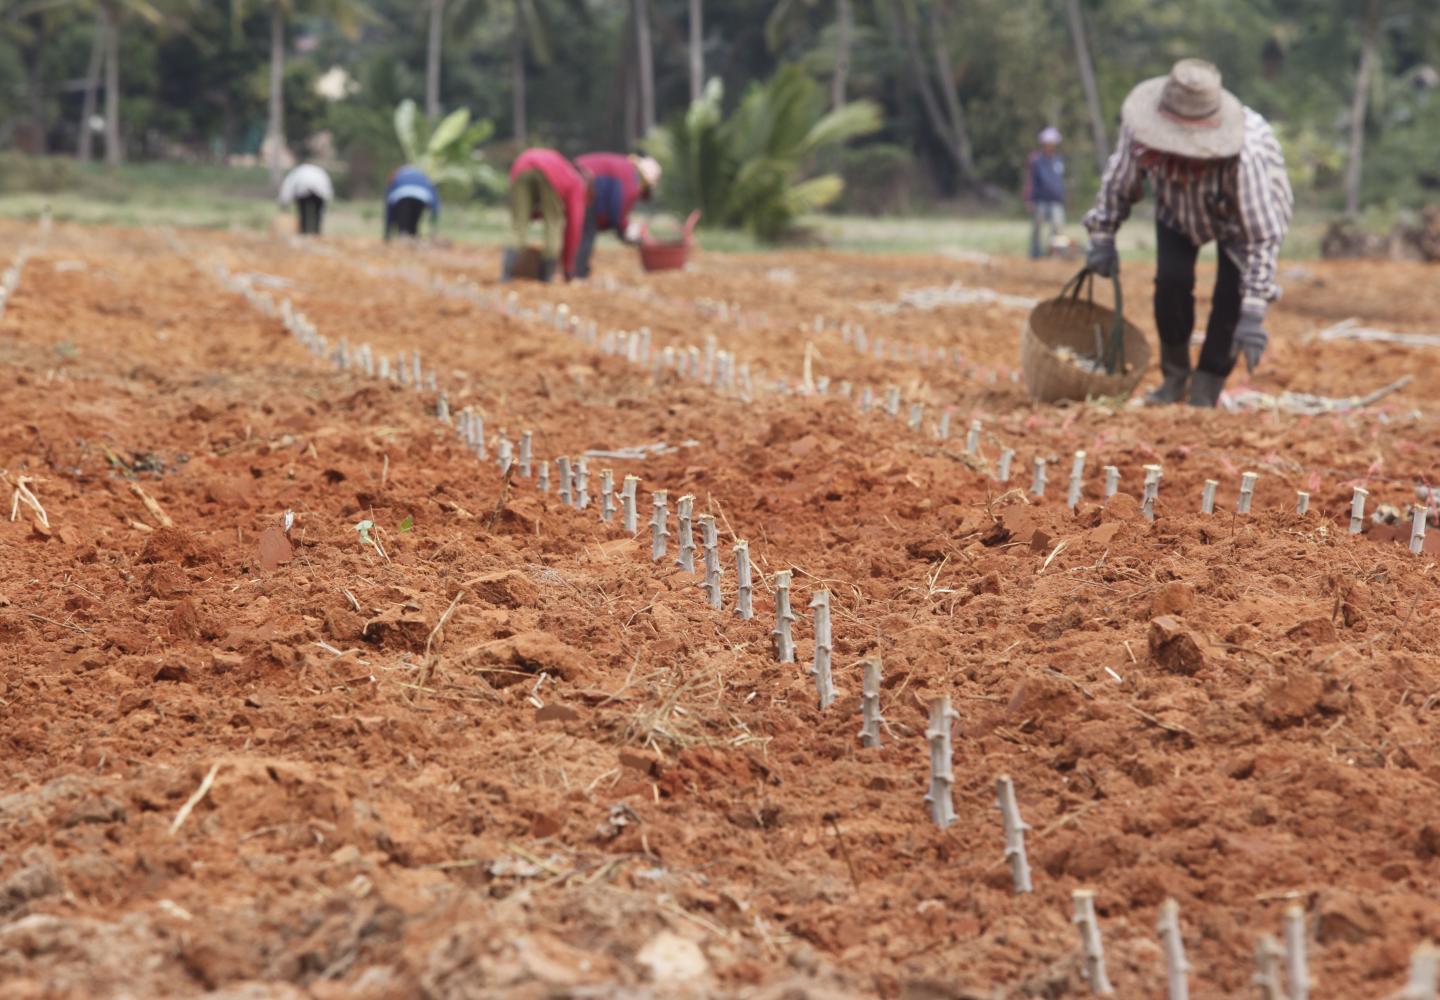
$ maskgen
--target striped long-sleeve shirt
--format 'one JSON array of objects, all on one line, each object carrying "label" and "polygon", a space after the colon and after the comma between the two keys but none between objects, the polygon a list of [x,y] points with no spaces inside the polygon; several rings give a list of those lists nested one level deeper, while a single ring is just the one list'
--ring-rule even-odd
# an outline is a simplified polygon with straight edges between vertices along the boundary
[{"label": "striped long-sleeve shirt", "polygon": [[1245,305],[1262,307],[1280,296],[1275,277],[1280,247],[1288,229],[1293,209],[1293,195],[1280,145],[1270,125],[1260,114],[1246,107],[1245,133],[1241,153],[1235,158],[1205,162],[1192,169],[1170,169],[1153,161],[1128,128],[1122,128],[1116,149],[1105,168],[1095,206],[1083,220],[1093,239],[1111,239],[1144,193],[1144,182],[1150,179],[1156,195],[1156,219],[1200,245],[1215,239],[1241,271]]}]

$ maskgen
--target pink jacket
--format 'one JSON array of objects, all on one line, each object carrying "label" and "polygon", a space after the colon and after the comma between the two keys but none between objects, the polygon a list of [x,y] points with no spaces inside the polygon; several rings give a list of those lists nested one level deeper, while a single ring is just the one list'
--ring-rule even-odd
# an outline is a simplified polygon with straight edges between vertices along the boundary
[{"label": "pink jacket", "polygon": [[589,180],[559,152],[544,148],[533,148],[523,151],[511,166],[510,177],[512,182],[523,173],[532,170],[539,170],[546,181],[559,196],[565,207],[566,216],[562,258],[564,272],[567,278],[573,276],[576,256],[584,226],[589,194]]}]

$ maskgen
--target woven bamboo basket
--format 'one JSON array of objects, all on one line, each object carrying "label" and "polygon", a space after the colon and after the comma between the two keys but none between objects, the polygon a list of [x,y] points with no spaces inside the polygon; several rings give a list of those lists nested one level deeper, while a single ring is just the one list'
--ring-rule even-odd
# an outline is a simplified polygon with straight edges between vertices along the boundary
[{"label": "woven bamboo basket", "polygon": [[[1103,397],[1128,398],[1144,376],[1150,363],[1151,349],[1139,328],[1125,320],[1118,276],[1114,281],[1116,308],[1108,308],[1093,302],[1093,276],[1084,270],[1056,297],[1039,303],[1028,316],[1021,340],[1021,364],[1028,392],[1033,400],[1047,403]],[[1062,354],[1062,348],[1081,355],[1113,357],[1116,361],[1114,374],[1087,371]]]}]

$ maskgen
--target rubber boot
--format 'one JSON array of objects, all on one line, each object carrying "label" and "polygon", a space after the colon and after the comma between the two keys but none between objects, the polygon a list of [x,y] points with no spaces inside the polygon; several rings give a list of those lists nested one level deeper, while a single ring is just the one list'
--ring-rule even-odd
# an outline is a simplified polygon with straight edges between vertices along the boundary
[{"label": "rubber boot", "polygon": [[501,282],[508,282],[512,280],[515,266],[519,255],[519,250],[516,248],[506,248],[503,252],[502,263]]},{"label": "rubber boot", "polygon": [[1163,378],[1162,384],[1145,396],[1146,405],[1166,405],[1180,403],[1185,399],[1191,375],[1190,349],[1188,343],[1172,344],[1161,342],[1161,367]]},{"label": "rubber boot", "polygon": [[1193,375],[1189,400],[1190,406],[1205,408],[1212,408],[1216,407],[1227,377],[1200,370]]},{"label": "rubber boot", "polygon": [[557,268],[557,260],[550,258],[545,258],[541,260],[539,270],[539,281],[547,283],[551,282],[555,276]]}]

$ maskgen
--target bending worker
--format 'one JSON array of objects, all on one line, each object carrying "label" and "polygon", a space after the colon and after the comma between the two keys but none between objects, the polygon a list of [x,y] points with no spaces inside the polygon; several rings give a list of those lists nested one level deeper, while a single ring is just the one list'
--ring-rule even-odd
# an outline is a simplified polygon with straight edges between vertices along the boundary
[{"label": "bending worker", "polygon": [[590,275],[590,262],[597,234],[602,231],[614,231],[623,242],[631,244],[639,242],[642,226],[629,218],[637,201],[652,199],[659,183],[662,168],[656,160],[647,156],[630,156],[612,153],[589,153],[576,158],[576,165],[592,178],[592,196],[577,256],[576,277],[584,278]]},{"label": "bending worker", "polygon": [[324,211],[327,204],[335,198],[331,178],[323,168],[311,163],[302,163],[291,170],[284,179],[279,192],[279,202],[283,207],[293,203],[297,207],[299,231],[302,235],[320,235]]},{"label": "bending worker", "polygon": [[427,208],[430,212],[432,237],[438,225],[438,215],[440,204],[438,192],[426,173],[414,165],[407,165],[396,170],[390,178],[385,197],[385,240],[389,240],[394,229],[402,236],[413,237],[419,234],[421,220]]},{"label": "bending worker", "polygon": [[[1095,205],[1083,220],[1092,240],[1086,266],[1099,276],[1114,276],[1119,268],[1114,236],[1149,181],[1156,196],[1157,264],[1154,311],[1161,348],[1162,384],[1145,398],[1152,405],[1188,401],[1195,406],[1214,408],[1240,353],[1253,372],[1269,340],[1263,323],[1269,303],[1279,297],[1276,275],[1278,255],[1292,216],[1293,196],[1281,148],[1267,121],[1223,88],[1219,70],[1207,62],[1187,58],[1176,63],[1170,74],[1136,85],[1123,104],[1120,139],[1105,169]],[[1205,340],[1193,376],[1189,343],[1194,325],[1195,262],[1200,247],[1213,239],[1218,245],[1218,270]]]},{"label": "bending worker", "polygon": [[533,147],[525,151],[513,162],[510,173],[510,203],[515,246],[506,250],[502,271],[502,280],[510,280],[520,251],[526,244],[531,221],[542,219],[542,255],[539,278],[543,281],[551,281],[560,267],[566,280],[576,277],[576,260],[590,195],[590,180],[556,150]]}]

